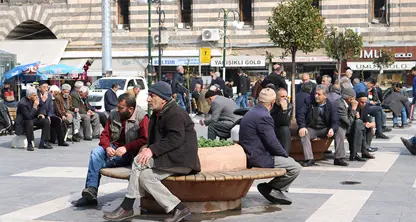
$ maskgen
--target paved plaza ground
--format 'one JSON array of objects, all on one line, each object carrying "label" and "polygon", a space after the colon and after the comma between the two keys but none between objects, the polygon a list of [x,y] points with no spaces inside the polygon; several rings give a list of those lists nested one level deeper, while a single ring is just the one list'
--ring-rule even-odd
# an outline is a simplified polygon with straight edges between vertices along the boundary
[{"label": "paved plaza ground", "polygon": [[[365,163],[351,162],[349,167],[337,167],[332,165],[332,160],[318,162],[319,166],[304,169],[293,185],[288,196],[293,199],[293,204],[289,206],[281,206],[269,204],[257,191],[256,184],[263,181],[256,181],[245,198],[243,198],[243,211],[204,215],[195,215],[192,221],[266,221],[351,222],[366,222],[373,221],[382,222],[407,221],[412,222],[416,221],[416,178],[415,167],[416,157],[411,155],[401,143],[400,136],[409,137],[415,134],[416,126],[405,129],[396,129],[386,135],[392,136],[390,140],[374,140],[373,145],[381,149],[375,153],[376,159]],[[84,186],[90,150],[99,144],[97,140],[72,144],[68,147],[56,147],[52,150],[36,150],[32,153],[22,149],[11,149],[9,144],[14,136],[2,136],[0,140],[0,221],[83,221],[87,222],[102,221],[103,211],[110,211],[118,206],[124,197],[127,181],[103,178],[101,183],[98,207],[90,209],[77,209],[71,206],[70,202],[80,197],[80,193]],[[162,221],[166,216],[161,215],[151,216],[138,216],[132,221]],[[196,126],[199,135],[206,135],[206,128]],[[353,185],[342,185],[343,181],[354,181],[359,183]]]}]

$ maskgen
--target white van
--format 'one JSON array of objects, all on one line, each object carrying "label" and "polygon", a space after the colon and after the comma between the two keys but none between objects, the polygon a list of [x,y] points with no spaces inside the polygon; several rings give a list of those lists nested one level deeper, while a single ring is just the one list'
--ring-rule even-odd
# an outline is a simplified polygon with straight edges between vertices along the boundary
[{"label": "white van", "polygon": [[133,90],[133,87],[137,84],[141,85],[143,89],[139,92],[139,104],[136,104],[146,111],[148,106],[147,101],[148,92],[148,88],[146,80],[142,77],[105,77],[97,80],[91,85],[89,92],[88,101],[97,111],[101,112],[105,112],[104,103],[104,95],[106,91],[110,89],[113,84],[119,85],[120,87],[116,94],[119,96],[124,93],[130,90]]}]

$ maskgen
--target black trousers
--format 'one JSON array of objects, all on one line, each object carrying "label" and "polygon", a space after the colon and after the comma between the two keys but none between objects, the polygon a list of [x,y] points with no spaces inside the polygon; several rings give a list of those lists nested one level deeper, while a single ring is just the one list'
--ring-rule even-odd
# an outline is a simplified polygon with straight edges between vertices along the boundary
[{"label": "black trousers", "polygon": [[41,118],[43,119],[28,120],[24,120],[23,122],[25,130],[25,134],[28,141],[28,143],[34,140],[34,131],[33,127],[35,126],[41,129],[42,129],[41,140],[45,141],[49,141],[50,139],[50,124],[48,119],[46,118]]},{"label": "black trousers", "polygon": [[369,129],[365,128],[364,124],[361,119],[360,121],[359,119],[353,122],[350,129],[349,133],[347,135],[347,139],[349,144],[350,156],[354,157],[357,153],[359,151],[363,152],[366,148],[370,146],[373,137],[372,133],[372,129]]},{"label": "black trousers", "polygon": [[382,131],[383,123],[383,119],[382,121],[383,115],[383,111],[381,107],[379,106],[370,106],[369,109],[369,114],[375,118],[376,128],[376,133],[378,134],[384,132]]},{"label": "black trousers", "polygon": [[288,155],[290,154],[291,146],[291,132],[289,126],[277,126],[275,129],[276,136],[279,141],[283,147],[286,151]]},{"label": "black trousers", "polygon": [[50,139],[51,142],[55,143],[56,140],[58,140],[58,144],[60,144],[64,143],[64,137],[66,132],[64,128],[65,128],[61,119],[57,117],[52,116],[51,119]]}]

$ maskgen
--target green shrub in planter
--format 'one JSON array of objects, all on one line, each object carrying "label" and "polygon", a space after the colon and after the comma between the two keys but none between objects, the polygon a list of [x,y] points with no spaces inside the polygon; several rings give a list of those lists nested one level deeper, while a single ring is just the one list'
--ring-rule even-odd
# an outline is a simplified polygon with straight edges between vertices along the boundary
[{"label": "green shrub in planter", "polygon": [[214,140],[206,139],[202,137],[201,136],[198,140],[198,146],[199,148],[210,147],[216,147],[229,146],[233,145],[233,142],[228,140]]}]

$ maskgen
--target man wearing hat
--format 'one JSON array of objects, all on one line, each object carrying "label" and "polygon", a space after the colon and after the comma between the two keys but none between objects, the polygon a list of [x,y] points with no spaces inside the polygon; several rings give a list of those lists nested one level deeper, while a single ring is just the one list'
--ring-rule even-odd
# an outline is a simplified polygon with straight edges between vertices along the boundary
[{"label": "man wearing hat", "polygon": [[251,110],[245,114],[240,123],[239,140],[247,156],[247,168],[257,167],[262,168],[282,168],[286,170],[286,174],[281,177],[277,177],[267,183],[262,183],[257,186],[257,188],[262,195],[268,200],[273,203],[285,205],[290,205],[292,202],[283,192],[287,191],[289,187],[299,174],[301,170],[301,166],[296,161],[290,157],[288,155],[277,138],[274,129],[274,123],[273,118],[269,114],[272,109],[276,99],[276,94],[274,90],[269,88],[265,88],[260,91],[258,98],[258,104]]},{"label": "man wearing hat", "polygon": [[[349,161],[365,161],[369,158],[375,158],[366,151],[365,128],[363,122],[359,117],[361,117],[357,111],[358,103],[355,99],[355,91],[351,88],[343,88],[341,95],[341,99],[337,100],[336,104],[338,108],[338,112],[340,121],[340,126],[338,130],[340,132],[345,131],[349,145],[350,154]],[[344,141],[335,140],[336,147],[339,143],[339,145],[344,146]],[[360,157],[357,153],[358,150],[361,150],[362,156]]]},{"label": "man wearing hat", "polygon": [[147,146],[141,149],[133,162],[126,196],[120,206],[112,212],[104,213],[104,219],[114,221],[123,221],[134,217],[133,206],[135,199],[143,197],[146,191],[150,194],[167,213],[172,212],[174,217],[164,220],[171,222],[179,222],[189,217],[191,213],[189,209],[160,182],[171,175],[186,175],[192,173],[196,173],[200,171],[200,164],[198,156],[198,150],[197,137],[193,122],[186,111],[182,110],[176,103],[172,96],[171,86],[165,82],[161,81],[152,85],[149,90],[148,103],[153,112],[150,120],[149,129],[149,138]]},{"label": "man wearing hat", "polygon": [[[62,88],[61,95],[63,101],[64,109],[65,107],[65,112],[68,117],[72,115],[72,124],[69,129],[68,137],[71,141],[75,142],[79,142],[80,140],[79,132],[81,125],[81,117],[79,113],[79,109],[78,108],[74,108],[72,104],[72,98],[70,95],[71,90],[71,86],[68,84],[64,84],[60,87]],[[74,135],[72,137],[72,131]]]},{"label": "man wearing hat", "polygon": [[229,99],[219,95],[214,91],[208,90],[205,95],[206,100],[211,107],[210,111],[211,115],[209,118],[203,119],[200,120],[200,124],[208,126],[208,139],[215,140],[217,136],[221,139],[226,139],[230,137],[231,130],[236,122],[239,118],[238,116],[234,114],[234,110],[237,108],[235,102]]}]

